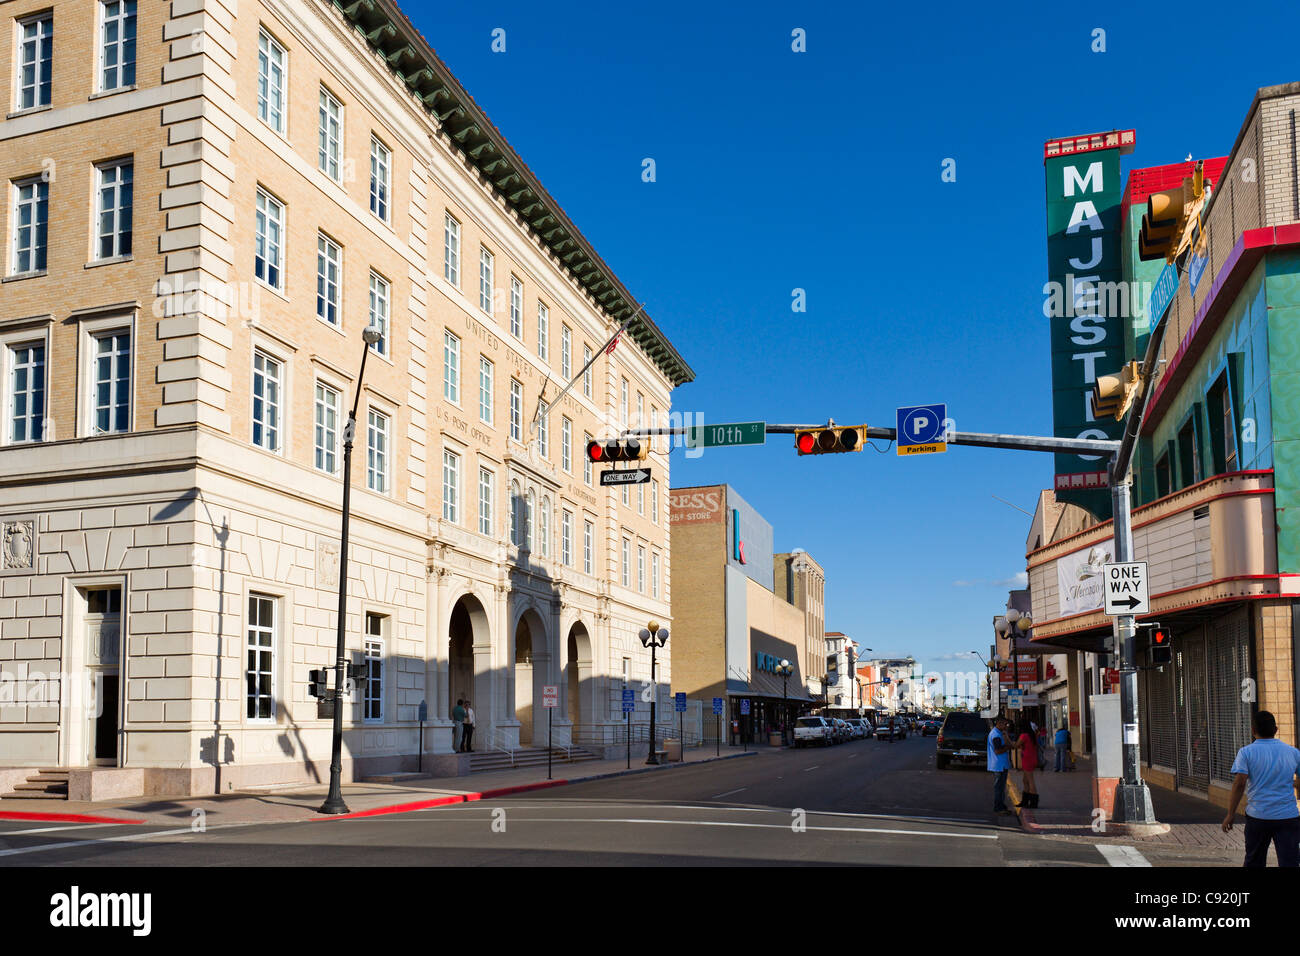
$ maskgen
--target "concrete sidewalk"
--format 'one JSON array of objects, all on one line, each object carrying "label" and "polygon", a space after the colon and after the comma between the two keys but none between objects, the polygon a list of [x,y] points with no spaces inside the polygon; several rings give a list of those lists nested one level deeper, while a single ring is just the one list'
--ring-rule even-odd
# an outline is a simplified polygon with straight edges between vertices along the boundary
[{"label": "concrete sidewalk", "polygon": [[[1035,774],[1041,808],[1016,810],[1023,830],[1040,835],[1086,838],[1093,841],[1114,839],[1151,845],[1240,851],[1244,856],[1244,819],[1240,813],[1232,831],[1224,834],[1220,825],[1226,811],[1206,800],[1149,784],[1157,825],[1151,826],[1102,821],[1094,809],[1092,795],[1093,760],[1087,757],[1078,757],[1075,771],[1058,773],[1050,769]],[[1019,771],[1012,770],[1007,781],[1011,805],[1020,801]],[[1053,754],[1048,751],[1048,766],[1052,766]]]},{"label": "concrete sidewalk", "polygon": [[[144,798],[93,803],[43,800],[5,800],[0,807],[0,820],[72,820],[67,822],[112,822],[172,827],[205,826],[339,819],[316,812],[328,792],[328,779],[319,784],[229,793],[204,797]],[[554,764],[549,782],[545,767],[487,772],[466,776],[436,778],[430,775],[398,775],[389,783],[343,783],[343,797],[353,814],[381,812],[390,807],[492,798],[535,789],[628,774],[663,772],[710,762],[757,755],[769,751],[724,747],[718,757],[712,747],[687,750],[685,761],[646,767],[644,756],[632,758],[630,771],[626,759]]]}]

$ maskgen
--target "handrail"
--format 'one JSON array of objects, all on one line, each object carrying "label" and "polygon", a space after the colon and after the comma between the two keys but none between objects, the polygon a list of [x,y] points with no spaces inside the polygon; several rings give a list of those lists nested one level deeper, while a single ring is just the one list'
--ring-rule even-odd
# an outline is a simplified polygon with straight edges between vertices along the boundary
[{"label": "handrail", "polygon": [[509,734],[503,729],[494,727],[490,729],[487,735],[488,749],[501,752],[507,755],[513,769],[515,758],[515,750],[508,746],[511,741]]}]

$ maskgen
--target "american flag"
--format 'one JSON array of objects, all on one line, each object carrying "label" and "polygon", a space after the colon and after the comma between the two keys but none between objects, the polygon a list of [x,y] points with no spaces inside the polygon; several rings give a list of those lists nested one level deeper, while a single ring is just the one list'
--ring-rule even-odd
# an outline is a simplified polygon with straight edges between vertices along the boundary
[{"label": "american flag", "polygon": [[614,337],[606,348],[605,353],[607,356],[612,354],[617,347],[621,333],[621,329]]}]

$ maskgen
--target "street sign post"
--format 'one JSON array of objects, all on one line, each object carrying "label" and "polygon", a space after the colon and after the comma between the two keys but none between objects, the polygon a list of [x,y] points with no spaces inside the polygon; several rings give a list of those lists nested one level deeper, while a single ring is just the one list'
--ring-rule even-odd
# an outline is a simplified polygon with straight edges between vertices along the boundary
[{"label": "street sign post", "polygon": [[630,727],[630,718],[631,714],[635,709],[635,692],[630,688],[624,687],[622,694],[622,708],[625,715],[627,742],[627,768],[630,769],[631,738]]},{"label": "street sign post", "polygon": [[543,706],[547,708],[548,720],[548,780],[552,779],[553,731],[552,716],[555,708],[558,704],[558,685],[543,685]]},{"label": "street sign post", "polygon": [[940,453],[945,452],[947,447],[946,421],[946,403],[897,408],[896,446],[898,456]]},{"label": "street sign post", "polygon": [[713,708],[713,712],[715,716],[715,753],[720,756],[720,718],[723,712],[723,698],[719,697],[712,698]]},{"label": "street sign post", "polygon": [[643,484],[649,482],[651,478],[651,472],[649,468],[636,468],[638,469],[608,470],[600,473],[600,486],[617,486],[633,484]]},{"label": "street sign post", "polygon": [[[740,701],[740,712],[742,717],[748,717],[750,714],[750,700],[746,698]],[[742,749],[747,751],[747,740],[745,734],[745,728],[743,720],[740,729],[740,735],[742,742]]]},{"label": "street sign post", "polygon": [[723,423],[689,426],[683,439],[686,448],[693,448],[735,446],[764,444],[766,436],[766,422],[747,422],[745,423]]},{"label": "street sign post", "polygon": [[1144,614],[1150,611],[1146,562],[1103,564],[1103,574],[1105,605],[1105,613],[1111,616]]}]

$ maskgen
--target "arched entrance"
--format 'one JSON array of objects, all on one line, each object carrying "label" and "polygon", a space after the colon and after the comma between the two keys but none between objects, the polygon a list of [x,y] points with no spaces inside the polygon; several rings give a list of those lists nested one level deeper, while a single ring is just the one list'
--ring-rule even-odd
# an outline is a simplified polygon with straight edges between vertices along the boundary
[{"label": "arched entrance", "polygon": [[481,603],[470,593],[461,597],[453,607],[448,626],[448,692],[442,714],[449,719],[458,699],[470,699],[476,712],[478,734],[484,732],[487,715],[487,697],[479,692],[475,661],[474,644],[488,645],[490,632],[486,613]]},{"label": "arched entrance", "polygon": [[542,689],[550,672],[551,656],[548,649],[545,629],[540,616],[535,610],[530,609],[522,615],[516,626],[514,676],[515,704],[515,716],[519,723],[519,741],[523,746],[535,745],[534,732],[545,734],[545,715],[540,713],[542,702]]},{"label": "arched entrance", "polygon": [[575,622],[570,628],[566,643],[565,668],[567,708],[567,715],[574,728],[592,721],[590,698],[592,693],[592,664],[591,641],[585,626],[580,622]]}]

